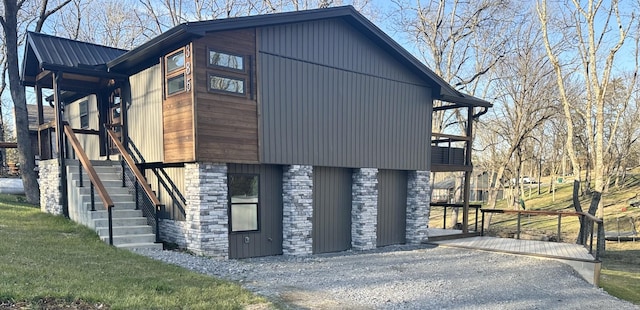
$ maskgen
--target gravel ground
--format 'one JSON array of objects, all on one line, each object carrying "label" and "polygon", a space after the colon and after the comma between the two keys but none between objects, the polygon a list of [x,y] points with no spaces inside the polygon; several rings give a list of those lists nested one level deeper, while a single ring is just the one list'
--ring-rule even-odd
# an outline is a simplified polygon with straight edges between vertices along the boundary
[{"label": "gravel ground", "polygon": [[425,246],[393,246],[373,251],[315,255],[306,257],[277,256],[236,260],[219,260],[170,251],[138,251],[140,254],[202,273],[237,282],[246,288],[268,298],[284,308],[295,309],[523,309],[640,309],[640,307],[614,297],[584,281],[571,267],[555,261],[518,256],[460,249]]}]

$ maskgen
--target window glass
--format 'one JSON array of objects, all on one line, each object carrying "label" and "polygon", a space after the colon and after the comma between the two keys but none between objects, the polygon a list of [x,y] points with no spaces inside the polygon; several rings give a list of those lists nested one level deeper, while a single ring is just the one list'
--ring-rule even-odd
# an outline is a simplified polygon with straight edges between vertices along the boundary
[{"label": "window glass", "polygon": [[214,75],[209,75],[209,90],[214,90],[223,91],[241,94],[244,94],[244,80],[240,79],[231,78]]},{"label": "window glass", "polygon": [[172,94],[176,93],[185,89],[185,80],[184,75],[178,75],[167,80],[167,94]]},{"label": "window glass", "polygon": [[80,118],[80,124],[81,128],[87,128],[89,125],[88,105],[88,101],[83,101],[79,103],[80,114],[79,112]]},{"label": "window glass", "polygon": [[209,65],[225,67],[237,70],[244,71],[244,61],[243,57],[224,53],[216,51],[210,50],[209,53]]},{"label": "window glass", "polygon": [[231,227],[231,231],[235,232],[242,231],[255,231],[259,229],[258,224],[259,184],[259,179],[257,175],[249,175],[231,174],[228,179],[229,185],[229,192],[231,204],[230,209]]},{"label": "window glass", "polygon": [[179,69],[183,68],[185,63],[184,51],[180,51],[178,52],[173,54],[166,57],[166,61],[167,71],[168,73]]}]

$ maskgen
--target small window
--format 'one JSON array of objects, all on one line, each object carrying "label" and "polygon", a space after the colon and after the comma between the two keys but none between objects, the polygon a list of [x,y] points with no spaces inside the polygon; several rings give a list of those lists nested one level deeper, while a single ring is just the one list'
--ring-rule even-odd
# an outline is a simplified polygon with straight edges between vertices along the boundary
[{"label": "small window", "polygon": [[245,81],[242,79],[226,77],[212,74],[209,74],[208,79],[209,80],[208,87],[209,91],[221,91],[233,93],[238,94],[245,94]]},{"label": "small window", "polygon": [[185,62],[185,57],[184,52],[185,51],[181,50],[177,52],[166,57],[166,69],[167,73],[170,73],[177,70],[184,68]]},{"label": "small window", "polygon": [[185,79],[184,75],[177,75],[177,76],[167,79],[167,94],[170,95],[184,90],[185,88]]},{"label": "small window", "polygon": [[228,185],[230,201],[230,232],[259,231],[259,175],[234,174],[228,175]]},{"label": "small window", "polygon": [[215,66],[228,68],[241,71],[244,71],[244,58],[241,56],[233,55],[213,50],[209,50],[209,60],[208,64],[211,66]]},{"label": "small window", "polygon": [[88,105],[88,101],[84,101],[80,102],[79,106],[80,126],[82,128],[88,128],[89,126],[89,120]]}]

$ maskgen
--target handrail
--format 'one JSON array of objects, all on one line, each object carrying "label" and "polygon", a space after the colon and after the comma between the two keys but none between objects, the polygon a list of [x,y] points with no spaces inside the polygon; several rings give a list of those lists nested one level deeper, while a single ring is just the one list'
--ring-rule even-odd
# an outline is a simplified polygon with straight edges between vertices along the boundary
[{"label": "handrail", "polygon": [[[430,205],[432,207],[442,207],[443,209],[443,229],[446,229],[447,212],[447,208],[449,207],[454,208],[463,208],[465,204],[455,203],[445,203],[431,202]],[[480,204],[469,204],[469,208],[474,208],[475,210],[475,226],[474,231],[477,232],[478,230],[478,210],[483,206]]]},{"label": "handrail", "polygon": [[[584,224],[582,219],[590,220],[595,224],[597,224],[597,240],[595,258],[598,261],[604,249],[604,235],[603,220],[585,212],[567,211],[554,211],[532,210],[515,210],[493,209],[479,209],[482,213],[481,228],[481,236],[484,236],[484,217],[485,213],[494,213],[517,214],[517,227],[516,231],[518,240],[520,236],[520,218],[522,214],[529,215],[551,215],[558,216],[558,225],[557,229],[558,239],[559,243],[561,239],[561,218],[565,216],[576,216],[581,217],[581,225],[585,225]],[[588,246],[589,254],[593,254],[593,239],[594,235],[593,228],[594,225],[591,225],[590,239]],[[586,247],[587,247],[586,235],[584,240],[577,242]]]},{"label": "handrail", "polygon": [[138,182],[142,187],[144,191],[151,200],[151,202],[155,205],[156,209],[162,205],[158,198],[157,198],[148,184],[146,180],[140,171],[137,167],[135,162],[126,150],[123,145],[116,136],[114,132],[110,128],[105,128],[109,136],[125,161],[133,173]]},{"label": "handrail", "polygon": [[68,139],[80,162],[81,167],[84,166],[90,179],[92,187],[91,197],[92,203],[92,211],[93,209],[93,186],[97,189],[99,195],[108,213],[109,244],[113,246],[113,234],[112,211],[114,204],[111,198],[86,154],[80,144],[80,143],[74,133],[74,130],[66,123],[63,130]]},{"label": "handrail", "polygon": [[106,208],[114,207],[114,203],[107,192],[103,184],[99,178],[94,168],[80,144],[72,129],[69,125],[64,125],[64,131],[68,138],[81,163],[86,169],[90,179],[91,183],[95,186],[102,201]]}]

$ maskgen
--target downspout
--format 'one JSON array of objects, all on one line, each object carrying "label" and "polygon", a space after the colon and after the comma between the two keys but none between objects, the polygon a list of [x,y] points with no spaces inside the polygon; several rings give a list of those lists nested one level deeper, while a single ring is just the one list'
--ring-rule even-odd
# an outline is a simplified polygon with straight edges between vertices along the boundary
[{"label": "downspout", "polygon": [[69,218],[69,212],[67,184],[67,177],[64,156],[65,149],[64,142],[64,133],[62,115],[63,117],[60,96],[60,91],[59,86],[61,75],[57,72],[53,73],[54,104],[55,108],[56,130],[56,140],[58,148],[58,160],[60,179],[59,187],[61,196],[60,197],[60,201],[62,208],[63,215],[67,218]]}]

